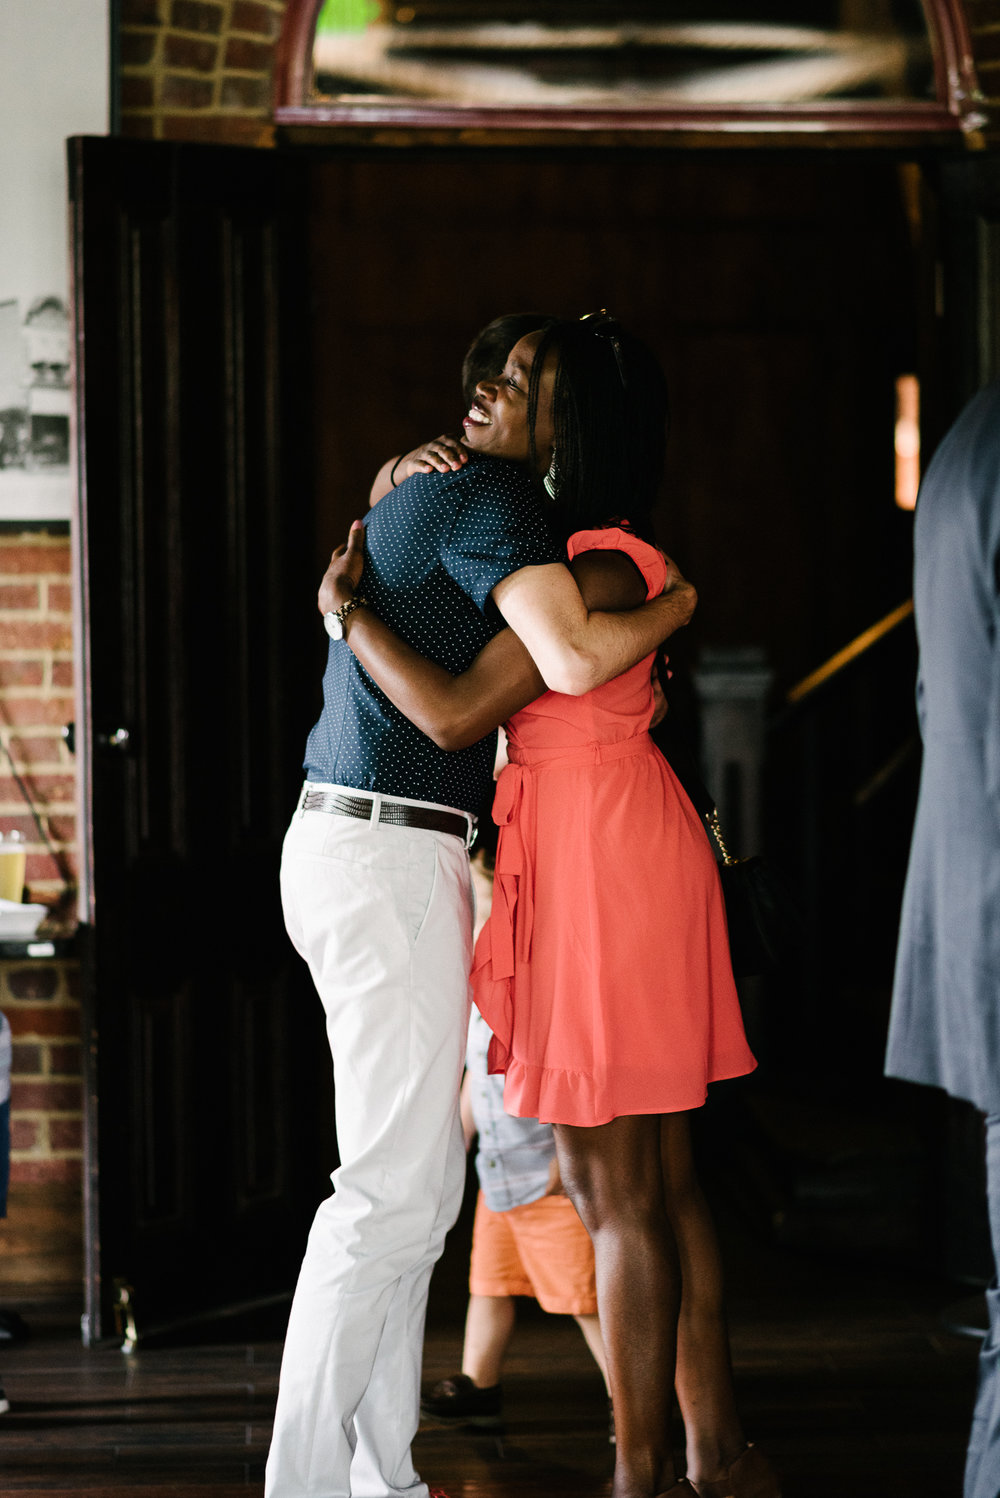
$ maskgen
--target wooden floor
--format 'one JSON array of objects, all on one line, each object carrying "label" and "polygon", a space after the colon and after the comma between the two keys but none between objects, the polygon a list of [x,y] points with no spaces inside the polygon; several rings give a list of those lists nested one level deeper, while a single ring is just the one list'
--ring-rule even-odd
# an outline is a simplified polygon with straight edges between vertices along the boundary
[{"label": "wooden floor", "polygon": [[[731,1302],[733,1341],[741,1403],[749,1435],[763,1444],[784,1473],[786,1498],[934,1498],[958,1495],[977,1344],[946,1329],[947,1297],[940,1286],[911,1279],[897,1285],[886,1273],[763,1251],[736,1264]],[[260,1490],[279,1365],[279,1322],[237,1327],[179,1345],[124,1355],[114,1347],[84,1351],[62,1311],[23,1307],[33,1327],[30,1341],[0,1351],[0,1373],[13,1409],[0,1418],[0,1491],[177,1498],[229,1498]],[[422,1427],[415,1444],[418,1467],[427,1480],[457,1498],[598,1498],[607,1492],[610,1468],[603,1389],[575,1324],[527,1308],[521,1318],[506,1371],[507,1431],[502,1447],[492,1436]],[[433,1380],[456,1370],[461,1329],[439,1295],[425,1356],[425,1375]]]}]

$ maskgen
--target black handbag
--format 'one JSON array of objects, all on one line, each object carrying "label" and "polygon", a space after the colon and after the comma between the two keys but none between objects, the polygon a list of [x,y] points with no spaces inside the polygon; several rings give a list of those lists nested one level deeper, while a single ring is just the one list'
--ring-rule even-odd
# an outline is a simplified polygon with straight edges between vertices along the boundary
[{"label": "black handbag", "polygon": [[728,851],[722,834],[717,806],[700,774],[689,744],[667,721],[656,731],[666,758],[716,846],[719,872],[726,910],[732,966],[736,977],[753,977],[780,970],[794,960],[804,943],[804,923],[800,906],[786,881],[770,862],[760,855],[738,860]]},{"label": "black handbag", "polygon": [[722,835],[717,808],[703,814],[721,854],[719,869],[726,910],[732,966],[737,977],[758,976],[779,970],[795,957],[802,945],[804,927],[801,911],[789,887],[775,867],[760,855],[738,860],[730,854]]}]

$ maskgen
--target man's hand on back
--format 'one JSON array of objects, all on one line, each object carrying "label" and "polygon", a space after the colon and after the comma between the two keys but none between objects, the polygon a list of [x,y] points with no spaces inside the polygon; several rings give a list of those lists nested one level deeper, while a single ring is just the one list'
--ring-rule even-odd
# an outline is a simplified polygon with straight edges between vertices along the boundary
[{"label": "man's hand on back", "polygon": [[340,607],[355,595],[363,571],[365,556],[365,530],[361,522],[357,520],[352,523],[347,542],[333,552],[330,563],[321,582],[317,600],[319,612],[324,615]]}]

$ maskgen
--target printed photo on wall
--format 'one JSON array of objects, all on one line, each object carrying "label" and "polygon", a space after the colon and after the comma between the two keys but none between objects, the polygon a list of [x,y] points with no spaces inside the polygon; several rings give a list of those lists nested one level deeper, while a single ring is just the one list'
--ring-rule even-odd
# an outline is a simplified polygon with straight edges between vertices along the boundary
[{"label": "printed photo on wall", "polygon": [[64,300],[51,294],[35,298],[25,312],[17,300],[0,301],[0,471],[58,472],[68,470],[70,393],[69,386],[70,343],[69,318]]}]

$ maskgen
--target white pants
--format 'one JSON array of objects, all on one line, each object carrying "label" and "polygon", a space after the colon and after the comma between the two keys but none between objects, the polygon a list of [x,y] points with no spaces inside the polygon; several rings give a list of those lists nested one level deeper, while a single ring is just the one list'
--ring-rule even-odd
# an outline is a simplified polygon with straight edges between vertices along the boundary
[{"label": "white pants", "polygon": [[466,1159],[457,1107],[469,1011],[472,903],[468,856],[461,840],[450,834],[364,822],[316,811],[299,812],[285,837],[281,873],[283,907],[290,938],[309,966],[324,1007],[334,1067],[339,1168],[333,1173],[334,1193],[316,1213],[294,1297],[284,1350],[273,1437],[267,1465],[266,1498],[428,1498],[411,1462],[410,1445],[417,1428],[424,1319],[430,1274],[461,1203]]}]

